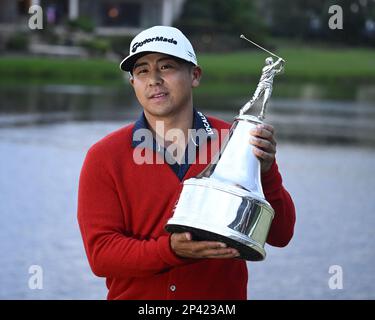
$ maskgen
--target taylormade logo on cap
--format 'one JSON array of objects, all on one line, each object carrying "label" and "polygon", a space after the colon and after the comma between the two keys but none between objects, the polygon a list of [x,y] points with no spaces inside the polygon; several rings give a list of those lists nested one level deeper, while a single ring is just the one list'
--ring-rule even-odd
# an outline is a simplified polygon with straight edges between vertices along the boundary
[{"label": "taylormade logo on cap", "polygon": [[190,42],[182,32],[176,28],[167,26],[156,26],[145,30],[135,36],[130,45],[129,54],[120,64],[120,68],[125,71],[132,71],[134,64],[142,52],[149,52],[162,53],[182,59],[195,65],[198,64],[194,50]]},{"label": "taylormade logo on cap", "polygon": [[144,44],[155,41],[166,42],[172,43],[176,45],[177,45],[177,41],[172,38],[168,39],[169,38],[164,38],[163,36],[159,36],[161,37],[148,38],[142,41],[143,42],[138,42],[134,43],[134,44],[131,51],[133,52],[133,53],[137,51],[138,48],[143,46]]}]

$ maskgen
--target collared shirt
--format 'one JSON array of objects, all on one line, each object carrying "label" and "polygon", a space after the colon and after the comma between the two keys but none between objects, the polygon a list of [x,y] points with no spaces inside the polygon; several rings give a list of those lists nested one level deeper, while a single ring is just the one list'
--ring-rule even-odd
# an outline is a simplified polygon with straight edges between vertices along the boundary
[{"label": "collared shirt", "polygon": [[132,134],[132,148],[141,147],[145,147],[159,153],[163,156],[165,161],[169,164],[171,168],[181,181],[192,163],[194,163],[196,157],[197,149],[209,139],[215,139],[217,135],[205,115],[194,108],[193,111],[193,125],[189,135],[189,139],[183,158],[181,159],[181,163],[178,163],[168,150],[163,147],[156,141],[154,137],[148,141],[146,141],[146,136],[141,134],[141,135],[136,134],[138,130],[147,130],[150,134],[147,136],[151,136],[150,128],[146,118],[143,112],[135,123]]}]

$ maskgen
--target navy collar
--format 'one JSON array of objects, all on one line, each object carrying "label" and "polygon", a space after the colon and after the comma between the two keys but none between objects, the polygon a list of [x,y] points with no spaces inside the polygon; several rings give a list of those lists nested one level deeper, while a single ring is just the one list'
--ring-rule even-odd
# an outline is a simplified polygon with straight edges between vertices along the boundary
[{"label": "navy collar", "polygon": [[[216,139],[217,135],[206,116],[202,113],[193,108],[193,129],[195,129],[195,134],[192,134],[192,141],[195,145],[197,147],[201,145],[206,141],[210,139]],[[142,113],[134,125],[132,133],[132,146],[133,148],[137,147],[141,142],[143,147],[147,147],[155,151],[160,152],[160,148],[154,138],[152,139],[153,143],[151,144],[145,145],[145,132],[151,137],[152,133],[144,113],[143,111]],[[148,141],[152,141],[149,138]],[[204,139],[199,139],[201,137]],[[142,137],[143,139],[138,138]]]}]

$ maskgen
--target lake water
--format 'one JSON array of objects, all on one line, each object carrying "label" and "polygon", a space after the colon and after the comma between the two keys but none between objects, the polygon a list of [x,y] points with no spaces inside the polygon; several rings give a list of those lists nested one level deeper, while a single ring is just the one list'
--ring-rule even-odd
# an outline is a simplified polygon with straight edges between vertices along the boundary
[{"label": "lake water", "polygon": [[[108,133],[134,120],[141,110],[129,88],[117,88],[47,85],[41,86],[27,86],[1,85],[0,90],[0,216],[0,299],[104,299],[106,295],[105,281],[94,276],[88,266],[76,219],[78,177],[85,154],[90,145]],[[350,95],[353,100],[330,100],[318,86],[304,85],[298,97],[293,98],[273,96],[266,120],[275,126],[279,143],[277,156],[286,187],[292,195],[297,209],[297,220],[295,236],[287,248],[266,247],[268,255],[264,262],[248,263],[250,277],[248,286],[250,299],[375,299],[375,227],[375,175],[373,171],[375,160],[375,91],[373,86],[365,86]],[[208,113],[230,121],[246,99],[246,94],[241,98],[199,95],[195,101],[197,108]],[[43,269],[43,290],[29,288],[29,269],[34,264]],[[332,290],[329,286],[331,266],[341,267],[343,289]]]},{"label": "lake water", "polygon": [[[338,100],[332,100],[324,86],[320,86],[308,84],[299,84],[296,90],[293,85],[287,86],[288,90],[298,91],[291,99],[287,94],[281,96],[277,94],[278,85],[267,109],[267,121],[274,125],[278,133],[278,138],[296,141],[330,142],[352,143],[375,146],[375,86],[363,86],[351,88],[351,99],[345,99],[345,94]],[[62,123],[72,121],[111,121],[119,119],[127,119],[134,120],[138,115],[140,108],[130,86],[116,87],[84,86],[76,85],[2,85],[0,87],[0,128],[15,126],[34,125],[53,123]],[[232,121],[236,113],[249,97],[247,91],[237,96],[223,96],[219,94],[199,94],[194,97],[195,107],[202,111],[210,111],[228,121]],[[346,92],[348,88],[338,88],[333,91]]]},{"label": "lake water", "polygon": [[[78,177],[85,154],[90,145],[108,133],[123,125],[127,122],[94,122],[68,121],[54,124],[19,126],[7,125],[0,128],[0,266],[0,299],[106,299],[106,290],[104,280],[94,276],[89,268],[83,247],[76,219]],[[262,262],[248,262],[249,278],[248,290],[250,299],[375,299],[375,176],[373,167],[375,163],[375,149],[367,146],[324,144],[319,143],[311,144],[280,140],[277,157],[285,185],[293,197],[297,211],[297,222],[294,237],[288,247],[280,249],[267,246],[267,259]],[[39,265],[43,271],[43,289],[30,289],[28,283],[30,277],[29,270],[30,265]],[[334,265],[341,266],[343,288],[334,290],[329,287],[329,268]]]}]

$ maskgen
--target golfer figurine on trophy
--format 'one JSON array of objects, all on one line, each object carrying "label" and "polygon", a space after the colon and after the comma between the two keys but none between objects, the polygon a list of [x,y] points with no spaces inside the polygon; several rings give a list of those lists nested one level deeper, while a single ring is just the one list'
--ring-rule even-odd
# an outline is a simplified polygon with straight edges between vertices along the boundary
[{"label": "golfer figurine on trophy", "polygon": [[[183,182],[183,187],[171,217],[164,228],[169,232],[190,232],[195,240],[206,240],[221,241],[238,250],[240,254],[239,258],[254,261],[265,260],[266,254],[264,247],[274,215],[274,211],[270,204],[265,198],[262,187],[260,163],[249,146],[248,136],[250,131],[257,125],[263,123],[267,103],[271,95],[274,76],[282,71],[285,63],[283,59],[247,39],[242,35],[241,37],[279,59],[274,63],[272,58],[267,58],[258,86],[251,100],[242,107],[219,151],[209,165],[198,175]],[[262,95],[264,94],[262,111],[258,117],[245,114]]]},{"label": "golfer figurine on trophy", "polygon": [[265,61],[266,65],[262,70],[262,74],[257,87],[253,96],[250,101],[245,104],[241,109],[239,113],[241,115],[245,114],[255,103],[261,96],[263,93],[263,102],[261,111],[258,117],[260,120],[264,120],[265,116],[266,107],[269,99],[271,97],[273,85],[273,79],[275,75],[283,71],[285,62],[285,60],[279,57],[260,46],[248,39],[243,35],[239,36],[267,52],[278,58],[278,59],[275,63],[272,57],[268,57]]}]

